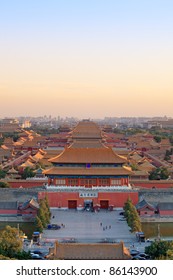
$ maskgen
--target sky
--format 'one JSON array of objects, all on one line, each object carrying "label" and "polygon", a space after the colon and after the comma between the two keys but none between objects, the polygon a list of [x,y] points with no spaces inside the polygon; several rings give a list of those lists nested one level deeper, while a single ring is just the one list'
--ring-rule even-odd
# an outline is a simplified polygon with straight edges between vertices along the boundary
[{"label": "sky", "polygon": [[111,117],[143,117],[166,116],[173,117],[173,18],[173,0],[167,0],[58,0],[0,0],[0,118],[6,117],[50,115],[56,117],[98,118]]}]

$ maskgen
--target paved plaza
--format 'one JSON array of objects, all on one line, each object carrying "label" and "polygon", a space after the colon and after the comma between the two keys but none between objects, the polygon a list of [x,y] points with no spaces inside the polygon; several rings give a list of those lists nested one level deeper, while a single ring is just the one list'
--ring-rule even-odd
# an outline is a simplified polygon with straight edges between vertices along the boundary
[{"label": "paved plaza", "polygon": [[61,226],[63,224],[60,230],[44,230],[42,234],[42,240],[40,245],[33,244],[23,249],[27,250],[31,250],[38,249],[43,252],[48,253],[50,247],[54,247],[54,241],[57,240],[60,242],[72,242],[87,243],[110,242],[117,243],[123,241],[126,247],[130,249],[137,249],[141,252],[144,252],[145,247],[149,245],[147,242],[141,243],[137,242],[135,234],[130,232],[126,221],[119,221],[123,217],[118,213],[122,212],[117,210],[116,211],[100,210],[100,212],[90,212],[74,210],[67,210],[51,209],[52,215],[51,223],[57,224]]},{"label": "paved plaza", "polygon": [[123,216],[119,215],[120,211],[114,211],[102,210],[99,212],[92,212],[73,210],[62,210],[54,209],[50,212],[52,212],[52,217],[51,222],[60,225],[64,225],[58,230],[44,230],[42,237],[46,239],[56,239],[60,241],[65,239],[69,239],[73,238],[78,242],[96,242],[103,241],[107,240],[115,242],[124,241],[135,242],[136,240],[135,235],[130,232],[126,221],[119,221]]}]

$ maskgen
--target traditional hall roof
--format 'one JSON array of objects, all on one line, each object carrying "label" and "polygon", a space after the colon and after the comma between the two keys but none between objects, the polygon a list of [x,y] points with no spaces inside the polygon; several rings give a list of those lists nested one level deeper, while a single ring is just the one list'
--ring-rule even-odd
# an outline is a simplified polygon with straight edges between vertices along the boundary
[{"label": "traditional hall roof", "polygon": [[125,158],[118,155],[110,148],[104,146],[100,148],[74,148],[72,146],[65,148],[65,150],[59,155],[49,160],[50,162],[55,163],[118,163],[122,164],[126,162]]},{"label": "traditional hall roof", "polygon": [[108,243],[93,244],[75,243],[60,243],[56,242],[55,244],[55,248],[53,248],[53,253],[52,258],[50,254],[50,259],[58,259],[73,260],[71,259],[80,260],[102,260],[130,260],[131,258],[129,251],[124,245],[124,243],[122,242],[114,244]]},{"label": "traditional hall roof", "polygon": [[96,139],[89,140],[85,140],[81,139],[83,140],[74,140],[72,145],[71,146],[71,147],[76,148],[99,148],[103,147],[103,145],[100,140],[94,140]]},{"label": "traditional hall roof", "polygon": [[141,160],[142,159],[142,155],[141,157],[138,152],[135,151],[135,152],[130,153],[129,156],[129,160],[133,160],[137,162]]},{"label": "traditional hall roof", "polygon": [[53,167],[47,170],[43,171],[43,174],[48,175],[109,175],[131,175],[133,172],[129,170],[129,168],[124,167],[106,168],[107,167],[99,168],[92,168],[94,167],[87,168],[77,167],[79,168],[73,167],[61,167],[57,166],[59,167]]},{"label": "traditional hall roof", "polygon": [[7,174],[18,174],[18,171],[13,168],[15,167],[13,167],[9,170],[8,170]]},{"label": "traditional hall roof", "polygon": [[1,145],[0,148],[2,148],[4,150],[8,150],[9,148],[5,145]]},{"label": "traditional hall roof", "polygon": [[20,167],[25,167],[23,168],[28,167],[29,167],[33,168],[34,166],[34,165],[30,160],[26,160],[23,164],[20,165]]},{"label": "traditional hall roof", "polygon": [[33,157],[34,160],[37,161],[38,161],[44,157],[44,156],[39,150]]},{"label": "traditional hall roof", "polygon": [[33,198],[23,203],[21,207],[20,205],[20,209],[24,209],[22,210],[29,208],[30,207],[34,209],[39,209],[39,205],[37,201]]},{"label": "traditional hall roof", "polygon": [[72,138],[81,138],[100,139],[102,138],[102,134],[101,130],[97,124],[93,122],[88,120],[84,120],[84,121],[79,122],[75,128],[73,129],[72,134],[71,133]]},{"label": "traditional hall roof", "polygon": [[149,203],[144,199],[142,200],[136,205],[136,209],[138,210],[142,210],[148,208],[151,210],[156,210],[156,207],[153,205]]}]

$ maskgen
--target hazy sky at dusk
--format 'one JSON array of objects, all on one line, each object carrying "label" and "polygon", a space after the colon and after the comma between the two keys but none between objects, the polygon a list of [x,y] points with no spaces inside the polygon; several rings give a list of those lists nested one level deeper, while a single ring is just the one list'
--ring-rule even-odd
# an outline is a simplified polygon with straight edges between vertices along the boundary
[{"label": "hazy sky at dusk", "polygon": [[47,115],[66,117],[65,116],[100,118],[107,116],[168,116],[173,118],[173,0],[167,0],[88,0],[0,0],[0,105],[0,117],[28,115],[32,116]]}]

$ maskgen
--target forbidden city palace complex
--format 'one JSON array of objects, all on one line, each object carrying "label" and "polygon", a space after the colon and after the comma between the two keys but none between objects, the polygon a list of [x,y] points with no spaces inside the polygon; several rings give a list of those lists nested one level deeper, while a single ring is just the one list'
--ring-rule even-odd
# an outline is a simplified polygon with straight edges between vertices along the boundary
[{"label": "forbidden city palace complex", "polygon": [[138,195],[137,191],[131,189],[129,182],[129,175],[131,174],[131,170],[126,165],[126,159],[122,156],[117,155],[111,147],[107,147],[104,143],[104,134],[97,124],[89,120],[85,120],[78,123],[78,124],[69,135],[69,145],[62,151],[64,152],[49,160],[53,165],[50,169],[46,170],[45,174],[48,178],[48,184],[46,187],[46,191],[39,194],[41,199],[47,192],[51,207],[57,207],[67,209],[82,209],[89,205],[95,208],[110,209],[114,209],[119,207],[123,207],[129,196],[135,205],[138,201]]}]

